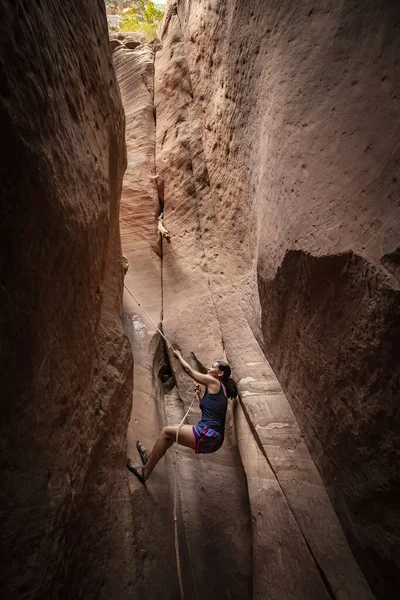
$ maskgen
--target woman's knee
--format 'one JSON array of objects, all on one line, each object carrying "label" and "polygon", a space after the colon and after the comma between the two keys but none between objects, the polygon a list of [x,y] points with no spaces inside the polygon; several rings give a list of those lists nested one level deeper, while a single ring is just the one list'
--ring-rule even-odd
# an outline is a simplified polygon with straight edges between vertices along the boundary
[{"label": "woman's knee", "polygon": [[169,426],[166,426],[161,429],[161,433],[162,437],[168,440],[169,440],[173,439],[174,435],[173,427]]}]

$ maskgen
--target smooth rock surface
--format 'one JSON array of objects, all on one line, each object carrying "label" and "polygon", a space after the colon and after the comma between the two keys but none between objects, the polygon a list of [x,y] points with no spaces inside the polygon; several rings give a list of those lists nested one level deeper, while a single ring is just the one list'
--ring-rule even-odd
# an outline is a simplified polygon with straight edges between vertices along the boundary
[{"label": "smooth rock surface", "polygon": [[[203,365],[226,354],[236,377],[253,380],[256,388],[243,387],[243,407],[231,406],[227,442],[216,455],[200,457],[207,474],[200,489],[205,489],[205,496],[199,496],[200,473],[194,471],[197,460],[189,450],[183,450],[182,478],[189,490],[195,479],[197,485],[190,499],[183,494],[182,505],[195,574],[205,563],[211,597],[303,598],[329,598],[333,593],[339,598],[374,598],[356,564],[318,473],[309,455],[292,412],[281,388],[260,350],[239,303],[240,297],[233,288],[227,250],[219,226],[219,207],[215,206],[202,139],[202,114],[195,102],[185,48],[185,36],[178,16],[172,12],[167,16],[163,36],[163,49],[156,54],[155,104],[157,123],[156,161],[159,191],[167,227],[171,235],[171,244],[163,246],[163,327],[171,342]],[[214,512],[209,490],[215,490],[235,522],[242,510],[232,496],[233,485],[226,456],[230,444],[238,448],[246,476],[249,506],[252,518],[253,590],[234,591],[225,582],[227,544],[221,553],[217,547],[221,537],[231,536],[232,518],[228,521]],[[211,513],[214,517],[208,533],[209,546],[207,563],[202,555],[204,526],[199,529],[195,501],[203,508],[202,523]],[[180,396],[187,400],[187,378],[172,363]],[[252,447],[263,447],[258,459]],[[271,435],[264,435],[263,430],[271,425]],[[329,531],[329,543],[323,535],[323,531]],[[216,489],[215,468],[220,479]],[[254,403],[255,398],[247,398],[246,393],[257,397],[258,403]]]},{"label": "smooth rock surface", "polygon": [[[192,136],[192,116],[190,110],[191,90],[179,27],[169,29],[167,44],[156,54],[155,106],[157,125],[156,165],[159,194],[164,210],[165,224],[171,235],[171,244],[163,243],[163,328],[166,336],[195,366],[208,365],[210,360],[224,359],[224,351],[213,299],[209,287],[209,277],[197,206],[200,191],[196,186],[193,157],[196,138]],[[188,548],[186,572],[191,575],[191,590],[199,597],[206,581],[208,598],[249,598],[252,591],[251,529],[246,481],[232,431],[232,419],[230,415],[224,444],[221,450],[213,456],[197,456],[189,449],[180,450],[179,473],[181,506]],[[178,392],[169,396],[169,421],[178,423],[193,398],[193,384],[167,349]],[[189,424],[199,422],[200,414],[198,406],[189,414]],[[172,53],[168,41],[173,44]]]},{"label": "smooth rock surface", "polygon": [[[159,335],[143,309],[157,325],[161,324],[162,302],[161,275],[161,245],[157,228],[157,217],[160,211],[155,172],[155,126],[153,106],[154,82],[154,52],[149,46],[141,45],[134,49],[126,48],[124,36],[120,35],[121,46],[114,53],[113,58],[126,117],[127,168],[124,176],[121,200],[120,222],[123,251],[129,262],[130,267],[125,277],[124,303],[123,309],[124,327],[131,343],[134,360],[134,387],[132,399],[132,411],[128,431],[127,454],[135,462],[140,462],[136,447],[136,440],[140,440],[145,447],[151,449],[161,427],[166,424],[162,376],[165,372],[165,358]],[[179,594],[175,560],[170,484],[163,460],[152,478],[145,487],[133,476],[129,474],[133,527],[131,532],[133,544],[133,559],[131,570],[135,575],[130,593],[139,598],[162,598],[174,600]],[[129,292],[140,302],[140,308]]]},{"label": "smooth rock surface", "polygon": [[[400,132],[399,47],[400,6],[388,1],[379,4],[359,1],[281,3],[200,0],[195,2],[170,2],[164,24],[164,53],[168,29],[178,20],[184,42],[178,49],[185,61],[174,71],[177,83],[184,68],[190,81],[191,121],[199,128],[210,191],[208,201],[227,260],[215,255],[206,265],[221,274],[216,285],[236,289],[246,318],[279,379],[288,398],[358,561],[379,598],[393,597],[399,587],[399,424],[398,401],[399,377],[399,240],[400,220],[398,196],[400,178],[398,141]],[[177,213],[192,210],[194,190],[188,187],[188,200],[184,210],[172,200],[171,209]],[[169,46],[170,53],[175,53],[174,39]],[[167,131],[166,140],[174,136],[173,130]]]}]

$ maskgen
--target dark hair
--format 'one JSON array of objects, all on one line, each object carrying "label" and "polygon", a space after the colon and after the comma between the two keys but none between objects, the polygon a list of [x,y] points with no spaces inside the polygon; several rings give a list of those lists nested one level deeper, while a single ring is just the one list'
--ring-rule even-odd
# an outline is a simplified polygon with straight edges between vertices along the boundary
[{"label": "dark hair", "polygon": [[225,386],[227,393],[228,398],[236,398],[238,394],[238,389],[236,384],[234,380],[231,376],[231,370],[230,366],[226,363],[221,361],[216,361],[220,369],[223,373],[222,382]]}]

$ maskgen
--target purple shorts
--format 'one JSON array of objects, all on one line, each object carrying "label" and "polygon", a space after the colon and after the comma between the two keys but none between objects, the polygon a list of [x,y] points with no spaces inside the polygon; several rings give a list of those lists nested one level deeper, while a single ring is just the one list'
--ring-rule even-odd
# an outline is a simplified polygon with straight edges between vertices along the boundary
[{"label": "purple shorts", "polygon": [[216,451],[221,447],[223,442],[223,438],[221,434],[213,429],[208,427],[198,426],[193,426],[193,432],[195,439],[194,448],[195,454],[206,453],[212,453]]}]

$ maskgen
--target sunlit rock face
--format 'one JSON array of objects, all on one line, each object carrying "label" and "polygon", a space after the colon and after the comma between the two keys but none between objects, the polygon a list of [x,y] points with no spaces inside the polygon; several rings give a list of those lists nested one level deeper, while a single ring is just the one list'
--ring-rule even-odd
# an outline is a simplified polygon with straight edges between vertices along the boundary
[{"label": "sunlit rock face", "polygon": [[126,431],[129,416],[132,384],[132,360],[128,341],[121,327],[122,273],[119,227],[119,199],[125,162],[124,117],[111,60],[104,9],[99,2],[74,4],[58,1],[13,4],[0,1],[0,28],[1,216],[1,370],[2,422],[2,598],[88,598],[119,599],[127,596],[131,578],[131,546],[126,534],[131,530],[128,488],[124,470]]}]

